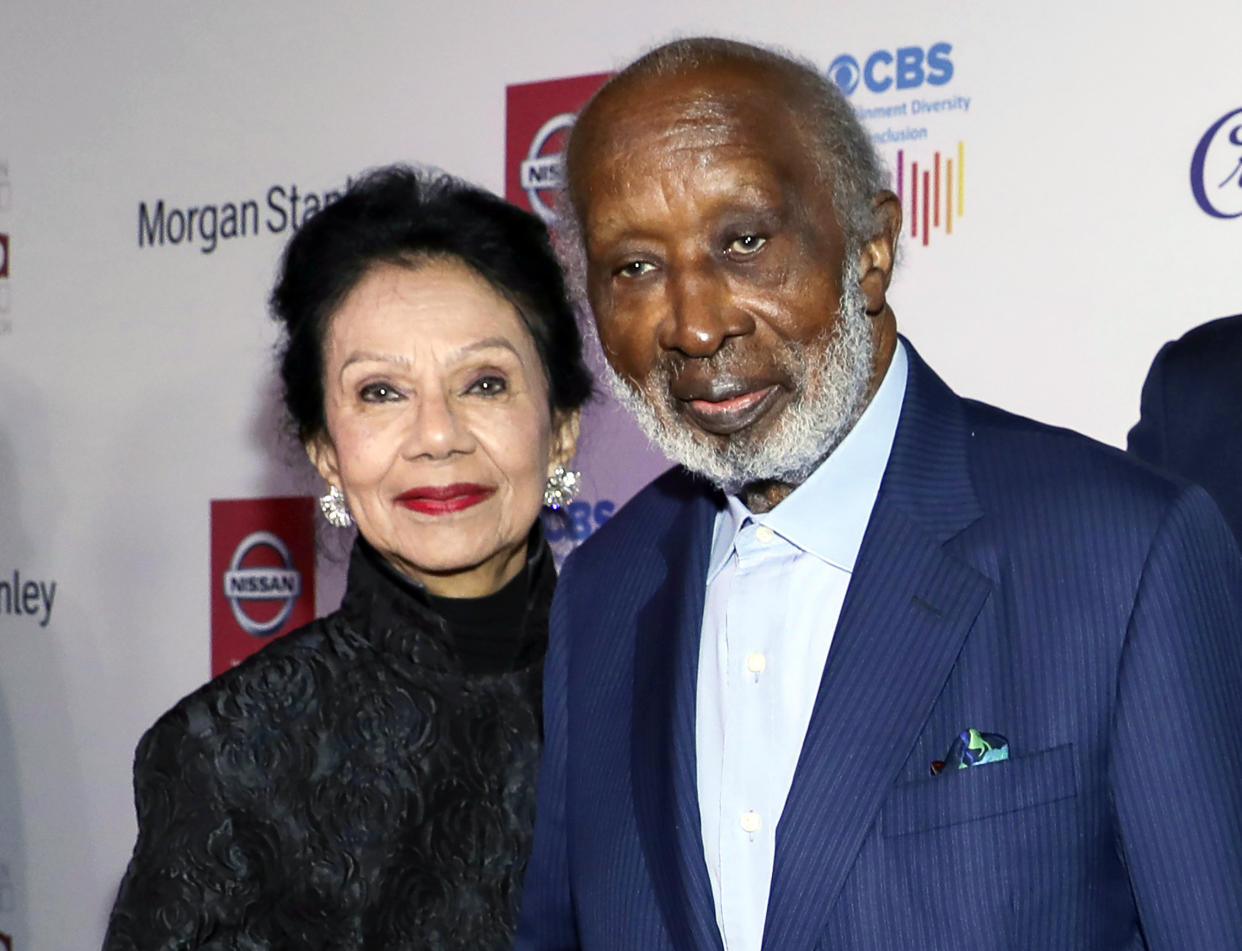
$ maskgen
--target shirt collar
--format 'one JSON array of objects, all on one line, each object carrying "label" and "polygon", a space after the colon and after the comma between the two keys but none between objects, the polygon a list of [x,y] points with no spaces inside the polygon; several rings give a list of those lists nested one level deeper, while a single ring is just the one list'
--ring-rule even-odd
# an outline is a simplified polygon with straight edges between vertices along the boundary
[{"label": "shirt collar", "polygon": [[707,578],[710,583],[727,561],[734,548],[736,537],[748,520],[764,524],[797,547],[847,571],[852,572],[889,457],[904,398],[909,359],[900,339],[878,390],[852,429],[809,478],[769,513],[755,516],[737,496],[726,496],[727,506],[717,517]]}]

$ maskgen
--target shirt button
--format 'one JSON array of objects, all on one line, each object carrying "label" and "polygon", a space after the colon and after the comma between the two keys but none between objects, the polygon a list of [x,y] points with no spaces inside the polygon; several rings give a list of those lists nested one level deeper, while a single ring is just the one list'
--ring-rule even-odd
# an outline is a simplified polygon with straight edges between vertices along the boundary
[{"label": "shirt button", "polygon": [[766,659],[763,653],[757,652],[751,652],[746,659],[746,666],[749,671],[755,674],[760,674],[765,670],[766,664]]},{"label": "shirt button", "polygon": [[756,530],[756,539],[761,543],[766,544],[771,542],[775,536],[775,532],[769,527],[765,525],[760,525]]},{"label": "shirt button", "polygon": [[747,812],[742,815],[740,822],[742,828],[745,832],[753,834],[759,831],[762,824],[760,815],[756,812],[752,810]]}]

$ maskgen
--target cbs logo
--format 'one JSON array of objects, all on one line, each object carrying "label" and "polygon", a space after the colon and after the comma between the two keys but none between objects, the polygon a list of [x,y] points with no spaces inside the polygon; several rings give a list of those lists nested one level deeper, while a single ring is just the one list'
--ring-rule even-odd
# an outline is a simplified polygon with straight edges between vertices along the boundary
[{"label": "cbs logo", "polygon": [[593,506],[588,501],[574,501],[557,511],[546,511],[542,512],[544,532],[549,542],[555,543],[567,540],[577,543],[583,541],[612,516],[616,507],[613,501],[604,499],[596,502]]},{"label": "cbs logo", "polygon": [[861,82],[873,93],[883,93],[894,87],[898,90],[917,88],[925,83],[936,86],[946,85],[952,78],[954,70],[950,55],[953,47],[947,42],[938,42],[926,48],[915,46],[901,47],[892,52],[882,49],[871,53],[860,66],[859,61],[849,54],[842,54],[832,61],[827,70],[827,75],[847,96],[852,94]]}]

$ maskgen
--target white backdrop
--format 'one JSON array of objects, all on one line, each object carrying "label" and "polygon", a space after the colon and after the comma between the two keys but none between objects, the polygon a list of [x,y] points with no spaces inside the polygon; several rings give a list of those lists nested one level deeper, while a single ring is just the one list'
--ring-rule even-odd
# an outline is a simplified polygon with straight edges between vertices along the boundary
[{"label": "white backdrop", "polygon": [[[949,233],[907,248],[891,296],[900,326],[955,389],[1120,444],[1137,415],[1140,384],[1157,346],[1203,320],[1242,310],[1242,218],[1209,217],[1190,194],[1190,158],[1206,129],[1242,103],[1237,67],[1242,5],[1235,0],[1126,3],[878,0],[868,5],[792,0],[656,0],[489,3],[158,2],[72,3],[67,0],[0,0],[0,235],[8,236],[7,277],[0,277],[0,585],[56,584],[53,600],[0,601],[0,931],[18,951],[95,948],[135,834],[129,769],[140,732],[209,673],[209,500],[314,492],[296,449],[278,441],[266,296],[286,230],[218,241],[138,246],[139,203],[178,208],[256,199],[264,216],[269,188],[324,193],[361,168],[401,159],[431,163],[502,191],[505,85],[612,70],[646,46],[675,34],[718,33],[785,45],[826,67],[843,53],[865,66],[872,53],[949,44],[949,81],[853,95],[869,109],[968,96],[970,108],[871,121],[872,129],[926,127],[908,152],[965,149],[964,204]],[[1214,143],[1210,172],[1222,181],[1242,150]],[[320,566],[320,609],[340,593],[335,562]],[[872,78],[898,75],[882,56]]]}]

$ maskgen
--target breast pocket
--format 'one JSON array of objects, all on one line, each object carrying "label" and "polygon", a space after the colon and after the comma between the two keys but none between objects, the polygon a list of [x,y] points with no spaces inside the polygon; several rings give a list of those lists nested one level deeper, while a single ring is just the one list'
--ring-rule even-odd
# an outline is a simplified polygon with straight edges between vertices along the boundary
[{"label": "breast pocket", "polygon": [[890,838],[1015,812],[1077,796],[1078,786],[1072,743],[1040,752],[999,762],[960,769],[899,786],[887,797],[882,813],[882,835]]}]

